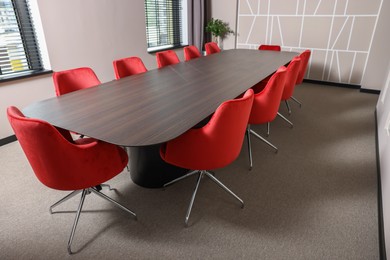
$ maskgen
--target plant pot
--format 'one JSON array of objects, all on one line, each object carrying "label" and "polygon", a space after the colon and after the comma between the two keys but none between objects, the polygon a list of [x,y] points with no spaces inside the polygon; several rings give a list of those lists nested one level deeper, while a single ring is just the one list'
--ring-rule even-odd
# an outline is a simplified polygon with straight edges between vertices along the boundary
[{"label": "plant pot", "polygon": [[219,36],[212,36],[212,41],[217,43],[218,47],[222,50],[223,50],[223,39]]}]

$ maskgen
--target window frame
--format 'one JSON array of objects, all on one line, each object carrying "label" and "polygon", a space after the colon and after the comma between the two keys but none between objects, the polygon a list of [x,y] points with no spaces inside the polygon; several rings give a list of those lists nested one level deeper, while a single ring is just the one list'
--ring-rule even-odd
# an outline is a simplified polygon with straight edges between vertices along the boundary
[{"label": "window frame", "polygon": [[16,80],[23,79],[46,74],[52,73],[52,70],[45,69],[43,61],[37,34],[36,33],[36,29],[34,25],[34,21],[29,0],[11,0],[12,6],[16,19],[16,23],[18,27],[18,31],[17,32],[20,36],[23,47],[17,50],[23,50],[26,58],[26,64],[27,68],[21,71],[13,70],[13,72],[4,74],[0,73],[0,83],[5,82]]},{"label": "window frame", "polygon": [[[147,53],[155,53],[160,51],[181,48],[188,46],[188,15],[187,0],[144,0],[145,14],[146,35]],[[167,30],[169,34],[166,38],[172,38],[174,42],[170,42],[167,44],[163,44],[155,43],[161,41],[160,37],[162,36],[157,33],[153,33],[153,25],[155,25],[155,30],[160,31],[161,28]],[[158,8],[161,3],[165,7],[171,5],[171,9],[167,11],[171,11],[170,15],[170,19],[168,18],[165,20],[160,19],[158,12]],[[171,23],[173,27],[167,27],[161,26],[160,28],[161,21],[165,21],[165,24]],[[148,11],[148,1],[151,5],[153,1],[156,6],[155,6],[150,9],[150,14]],[[180,1],[179,7],[173,5],[173,1]],[[149,26],[149,19],[155,19],[157,24],[153,24],[153,21]],[[158,45],[155,46],[151,46],[151,42],[153,42],[152,38],[156,39],[154,43]],[[176,24],[177,20],[179,20],[179,24]]]}]

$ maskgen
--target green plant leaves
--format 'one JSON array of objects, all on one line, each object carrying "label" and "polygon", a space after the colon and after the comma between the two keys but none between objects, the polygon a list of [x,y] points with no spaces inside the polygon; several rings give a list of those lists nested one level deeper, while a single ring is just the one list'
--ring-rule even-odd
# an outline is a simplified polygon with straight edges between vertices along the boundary
[{"label": "green plant leaves", "polygon": [[224,38],[225,36],[229,34],[234,33],[234,31],[230,29],[228,23],[221,21],[223,20],[213,18],[207,23],[206,28],[206,32],[208,32],[212,33],[213,36]]}]

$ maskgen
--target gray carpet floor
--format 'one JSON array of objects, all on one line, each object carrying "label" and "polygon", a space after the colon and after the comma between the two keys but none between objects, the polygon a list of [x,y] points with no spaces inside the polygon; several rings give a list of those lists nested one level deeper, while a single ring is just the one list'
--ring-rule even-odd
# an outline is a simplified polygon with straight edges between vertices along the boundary
[{"label": "gray carpet floor", "polygon": [[[79,199],[75,197],[57,208],[60,213],[49,214],[49,206],[68,193],[52,190],[44,186],[37,180],[17,142],[0,147],[0,175],[2,180],[0,202],[0,259],[365,259],[379,259],[377,196],[377,177],[375,147],[375,122],[374,113],[378,95],[361,93],[357,90],[331,87],[305,83],[295,89],[295,96],[304,103],[301,109],[294,103],[290,103],[294,113],[288,118],[295,124],[292,129],[278,117],[271,125],[271,135],[267,138],[280,149],[276,155],[269,146],[252,137],[254,164],[253,170],[248,172],[248,156],[246,142],[238,159],[226,168],[215,170],[216,176],[245,201],[245,208],[241,209],[238,203],[207,178],[202,181],[194,206],[188,228],[184,228],[184,218],[196,179],[195,175],[163,190],[142,188],[132,183],[126,170],[109,182],[118,191],[102,191],[137,212],[138,222],[125,213],[94,195],[87,196],[73,244],[76,254],[68,256],[66,248]],[[260,134],[265,134],[265,125],[252,127]],[[283,114],[287,114],[283,103],[280,110]]]}]

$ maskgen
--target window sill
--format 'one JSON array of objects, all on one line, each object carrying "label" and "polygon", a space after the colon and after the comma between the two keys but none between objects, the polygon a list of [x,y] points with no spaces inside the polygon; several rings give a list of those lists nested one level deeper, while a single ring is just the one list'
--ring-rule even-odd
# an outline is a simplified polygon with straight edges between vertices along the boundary
[{"label": "window sill", "polygon": [[34,77],[47,74],[50,74],[54,71],[50,70],[41,70],[37,71],[31,71],[18,73],[17,75],[0,75],[0,83],[6,82],[15,81],[28,78]]},{"label": "window sill", "polygon": [[149,52],[150,54],[159,52],[169,50],[184,48],[185,47],[189,45],[187,44],[183,44],[185,45],[171,46],[173,45],[164,46],[149,48],[147,50],[148,54]]}]

